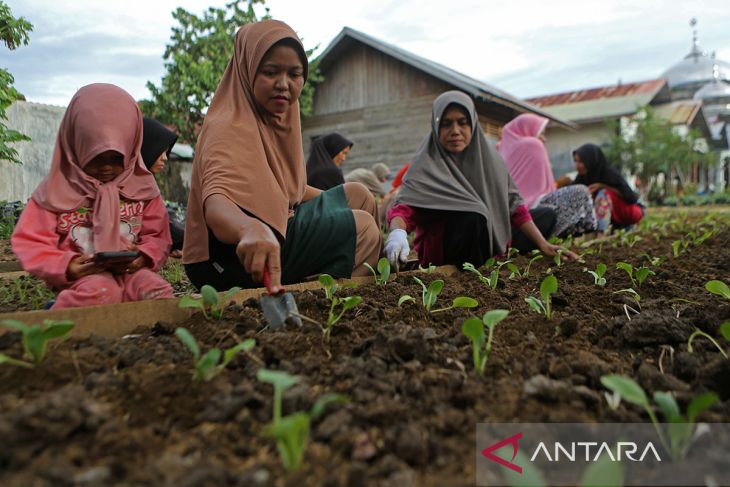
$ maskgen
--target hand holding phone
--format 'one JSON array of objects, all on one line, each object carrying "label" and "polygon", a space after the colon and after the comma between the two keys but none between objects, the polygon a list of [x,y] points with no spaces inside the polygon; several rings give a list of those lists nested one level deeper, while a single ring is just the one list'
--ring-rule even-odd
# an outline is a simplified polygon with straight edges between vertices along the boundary
[{"label": "hand holding phone", "polygon": [[133,261],[140,256],[140,251],[106,251],[104,252],[98,252],[94,254],[94,262],[101,264],[125,264]]}]

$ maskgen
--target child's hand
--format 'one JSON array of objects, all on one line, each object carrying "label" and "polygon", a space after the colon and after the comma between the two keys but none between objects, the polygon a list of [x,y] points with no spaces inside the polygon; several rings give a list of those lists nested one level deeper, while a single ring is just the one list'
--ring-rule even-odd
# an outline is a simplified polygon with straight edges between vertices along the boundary
[{"label": "child's hand", "polygon": [[132,274],[145,267],[152,267],[152,263],[150,259],[144,254],[139,254],[141,255],[133,260],[134,261],[123,263],[119,263],[109,266],[108,269],[115,274]]},{"label": "child's hand", "polygon": [[104,267],[94,261],[94,255],[81,255],[72,259],[69,263],[66,271],[67,279],[71,281],[79,279],[86,276],[95,274],[105,271]]}]

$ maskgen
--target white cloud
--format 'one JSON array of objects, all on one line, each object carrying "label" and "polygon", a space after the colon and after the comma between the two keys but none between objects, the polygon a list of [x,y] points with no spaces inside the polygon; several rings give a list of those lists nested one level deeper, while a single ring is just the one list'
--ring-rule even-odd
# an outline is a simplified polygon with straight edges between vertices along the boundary
[{"label": "white cloud", "polygon": [[[492,0],[371,0],[343,3],[330,0],[269,0],[266,5],[274,17],[288,22],[303,37],[307,48],[320,44],[320,52],[346,25],[521,96],[526,96],[624,81],[653,78],[683,57],[690,47],[691,33],[687,24],[690,17],[699,17],[700,42],[705,49],[716,49],[719,58],[730,62],[730,39],[727,33],[730,17],[727,0],[690,0],[678,3],[673,0],[562,0],[551,2],[540,0],[519,0],[511,2]],[[33,101],[69,99],[77,87],[99,76],[110,82],[125,83],[132,95],[138,98],[149,96],[144,84],[148,79],[158,84],[163,68],[162,56],[173,25],[172,11],[179,6],[199,15],[211,5],[222,7],[228,0],[108,0],[76,0],[70,3],[46,0],[18,0],[11,6],[15,15],[24,15],[37,26],[31,37],[31,46],[14,52],[7,63],[12,73],[18,71],[17,86]],[[113,71],[99,56],[99,49],[87,40],[95,36],[106,39],[103,53],[126,65]],[[92,60],[84,70],[76,63],[49,62],[63,57],[65,48],[69,59],[81,58]],[[52,59],[24,67],[22,57],[45,59],[43,51],[53,52]],[[141,63],[138,69],[127,64]]]}]

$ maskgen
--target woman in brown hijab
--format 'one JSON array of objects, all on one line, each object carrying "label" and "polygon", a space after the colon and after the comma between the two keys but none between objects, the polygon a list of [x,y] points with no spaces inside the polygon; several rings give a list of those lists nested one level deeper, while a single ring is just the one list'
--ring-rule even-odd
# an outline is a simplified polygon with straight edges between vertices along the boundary
[{"label": "woman in brown hijab", "polygon": [[270,292],[278,291],[282,283],[293,283],[316,273],[328,273],[336,277],[368,274],[362,263],[376,264],[381,244],[374,199],[363,185],[350,183],[322,192],[307,185],[301,131],[298,99],[307,77],[308,66],[305,52],[295,32],[281,21],[267,20],[243,26],[237,33],[233,57],[216,91],[199,136],[194,163],[185,232],[184,259],[188,276],[197,288],[208,283],[220,291],[235,286],[252,287],[269,277],[267,285]]}]

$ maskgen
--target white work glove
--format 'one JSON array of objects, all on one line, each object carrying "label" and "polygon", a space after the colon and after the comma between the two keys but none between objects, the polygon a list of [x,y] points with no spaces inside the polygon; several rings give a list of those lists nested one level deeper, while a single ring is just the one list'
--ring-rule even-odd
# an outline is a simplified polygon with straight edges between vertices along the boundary
[{"label": "white work glove", "polygon": [[402,263],[406,263],[410,250],[407,238],[407,234],[405,230],[399,229],[394,229],[389,234],[384,247],[384,251],[387,258],[392,265],[396,265],[398,260]]}]

